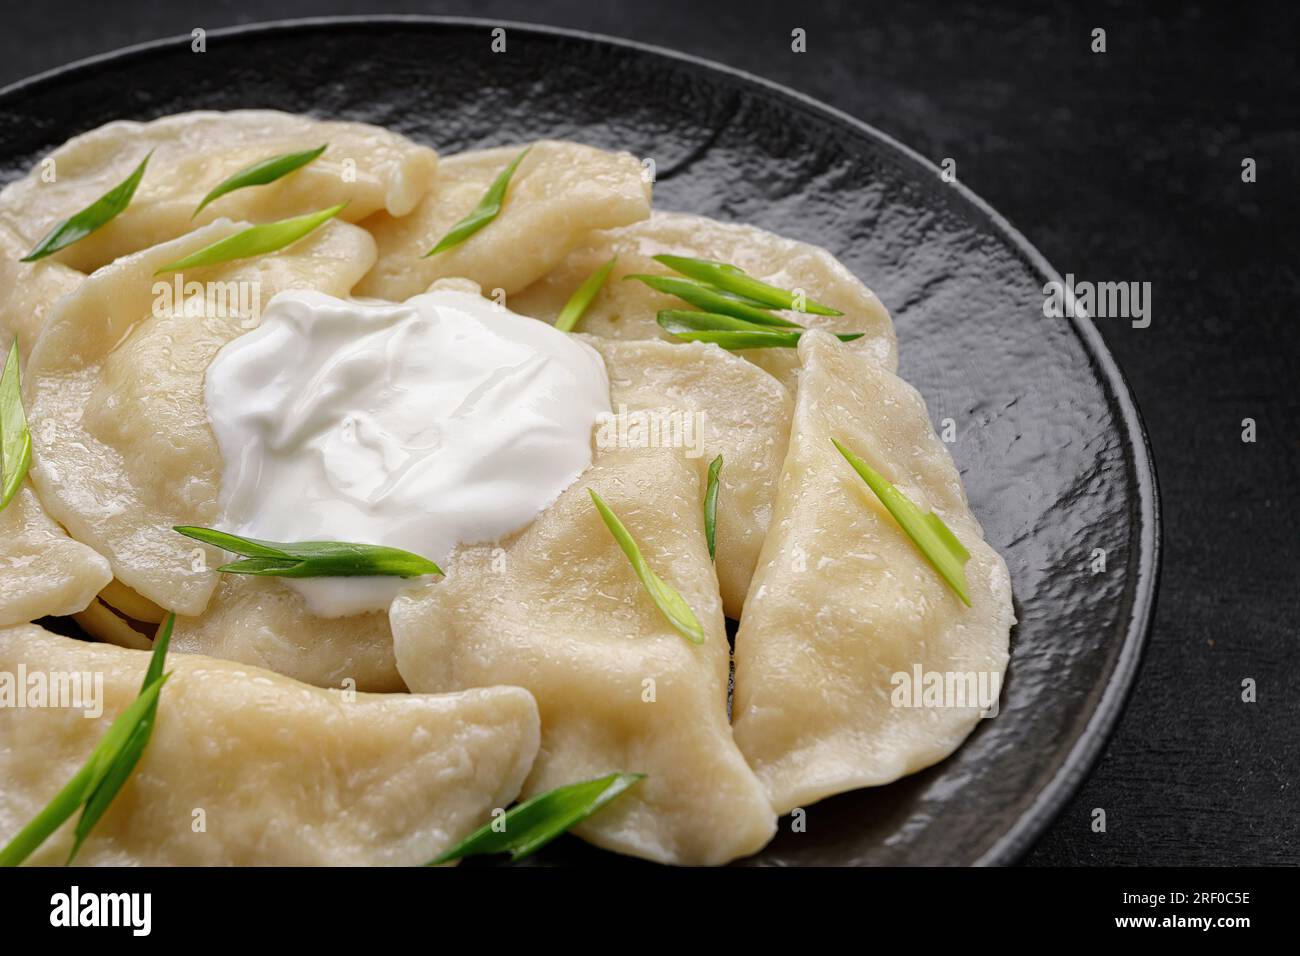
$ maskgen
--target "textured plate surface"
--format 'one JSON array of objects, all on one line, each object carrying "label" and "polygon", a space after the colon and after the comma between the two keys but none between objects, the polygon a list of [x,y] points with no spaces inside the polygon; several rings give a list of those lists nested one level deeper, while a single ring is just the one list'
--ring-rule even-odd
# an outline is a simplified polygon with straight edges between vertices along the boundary
[{"label": "textured plate surface", "polygon": [[[1039,834],[1088,770],[1115,721],[1135,672],[1154,604],[1159,533],[1157,496],[1148,447],[1127,387],[1090,321],[1043,318],[1043,285],[1057,275],[1008,223],[962,187],[942,182],[935,167],[870,127],[785,89],[704,62],[620,41],[510,24],[506,54],[490,52],[490,24],[418,18],[307,21],[211,32],[203,55],[191,52],[189,37],[150,44],[64,68],[0,91],[0,182],[14,179],[66,138],[116,118],[146,119],[185,110],[266,107],[385,125],[448,153],[542,137],[566,138],[631,151],[656,162],[655,206],[748,223],[825,246],[874,289],[894,315],[900,342],[902,374],[924,393],[934,422],[953,419],[958,437],[952,448],[977,517],[1011,569],[1018,618],[999,717],[985,721],[952,759],[894,785],[835,797],[809,809],[806,832],[792,833],[787,817],[775,842],[749,863],[778,865],[1011,863]],[[537,856],[536,862],[612,863],[618,859],[566,838]],[[1091,573],[1093,551],[1106,550],[1106,572]]]}]

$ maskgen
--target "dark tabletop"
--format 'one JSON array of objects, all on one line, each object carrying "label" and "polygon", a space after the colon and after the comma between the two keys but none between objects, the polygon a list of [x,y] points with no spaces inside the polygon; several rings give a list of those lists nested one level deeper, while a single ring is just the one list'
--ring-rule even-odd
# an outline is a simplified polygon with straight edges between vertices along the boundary
[{"label": "dark tabletop", "polygon": [[[131,43],[207,28],[298,16],[387,12],[468,15],[580,28],[674,48],[744,69],[800,90],[873,124],[935,161],[955,159],[958,177],[1012,221],[1059,271],[1083,280],[1151,282],[1151,325],[1142,329],[1113,318],[1097,324],[1128,377],[1150,432],[1163,497],[1164,561],[1158,611],[1143,669],[1121,724],[1089,780],[1027,858],[1030,864],[1300,864],[1300,640],[1300,414],[1299,229],[1300,75],[1296,64],[1300,16],[1293,5],[1168,3],[1160,16],[1104,4],[1085,14],[1059,3],[807,3],[562,0],[374,3],[200,0],[64,2],[7,4],[0,39],[0,84]],[[808,53],[790,52],[794,28],[806,30]],[[1092,809],[1106,810],[1106,833],[1091,831]],[[1091,53],[1094,28],[1106,30],[1106,53]],[[1257,182],[1242,182],[1245,158],[1255,160]],[[1257,441],[1243,442],[1243,419],[1254,419]],[[1241,699],[1247,678],[1256,683],[1256,702]]]}]

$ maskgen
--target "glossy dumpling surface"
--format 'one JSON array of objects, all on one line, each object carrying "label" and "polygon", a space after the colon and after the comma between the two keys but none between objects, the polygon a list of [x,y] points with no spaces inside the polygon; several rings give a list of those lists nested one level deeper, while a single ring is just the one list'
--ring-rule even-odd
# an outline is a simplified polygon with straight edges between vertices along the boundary
[{"label": "glossy dumpling surface", "polygon": [[628,153],[614,153],[570,142],[536,141],[512,176],[501,210],[494,220],[459,245],[431,257],[424,257],[455,224],[475,208],[499,173],[522,151],[523,145],[469,152],[444,159],[433,189],[409,216],[378,215],[365,222],[379,243],[379,263],[358,289],[360,295],[400,301],[422,292],[438,278],[463,277],[478,283],[488,296],[498,289],[513,295],[555,267],[589,230],[613,227],[643,219],[649,214],[651,186],[640,163]]},{"label": "glossy dumpling surface", "polygon": [[82,273],[49,259],[28,263],[18,261],[28,252],[21,241],[4,227],[0,226],[0,350],[6,355],[11,341],[17,336],[21,361],[27,360],[52,306],[63,296],[75,290],[85,277]]},{"label": "glossy dumpling surface", "polygon": [[201,654],[255,665],[321,687],[352,687],[362,691],[389,692],[405,690],[394,661],[392,635],[385,611],[327,619],[310,613],[302,596],[277,579],[243,575],[223,575],[204,612],[196,617],[177,617],[171,646],[176,652]]},{"label": "glossy dumpling surface", "polygon": [[[612,850],[666,863],[716,864],[757,851],[770,839],[776,822],[764,794],[734,744],[726,711],[729,653],[719,599],[702,532],[700,470],[672,450],[598,450],[594,465],[545,514],[504,548],[463,548],[450,562],[445,579],[399,597],[390,610],[399,670],[412,690],[446,691],[484,683],[518,683],[536,696],[542,719],[542,744],[537,763],[524,788],[524,796],[615,771],[643,772],[647,778],[574,830],[583,838]],[[638,541],[648,562],[691,606],[707,634],[704,644],[692,644],[670,627],[645,592],[591,502],[587,488],[596,488]]]},{"label": "glossy dumpling surface", "polygon": [[[897,367],[897,343],[890,316],[877,297],[826,250],[750,226],[727,223],[689,214],[657,211],[646,221],[591,234],[545,277],[509,301],[513,310],[552,322],[572,294],[587,277],[616,254],[619,259],[603,289],[583,317],[577,330],[600,336],[624,339],[648,339],[668,337],[655,320],[659,309],[694,309],[676,297],[655,291],[639,281],[622,281],[629,274],[674,274],[651,257],[664,253],[727,262],[768,283],[787,290],[802,290],[808,298],[844,312],[844,316],[832,317],[787,312],[779,314],[808,327],[866,333],[849,348],[870,356],[891,370]],[[798,359],[791,349],[764,349],[739,352],[793,388]]]},{"label": "glossy dumpling surface", "polygon": [[[419,865],[448,849],[513,801],[539,745],[537,711],[530,694],[515,687],[487,687],[447,696],[346,694],[312,687],[255,668],[202,657],[178,655],[166,663],[172,676],[162,691],[153,736],[136,769],[76,857],[81,865]],[[0,630],[0,670],[103,674],[103,717],[87,719],[82,708],[0,708],[0,779],[0,842],[5,842],[35,815],[84,762],[115,716],[136,697],[150,657],[147,652],[81,642],[25,626]],[[62,865],[71,846],[71,821],[29,858],[33,864]]]},{"label": "glossy dumpling surface", "polygon": [[112,576],[107,560],[85,545],[73,540],[56,524],[48,518],[31,488],[23,487],[0,513],[0,626],[26,623],[48,615],[64,615],[82,611],[111,580]]},{"label": "glossy dumpling surface", "polygon": [[[21,489],[0,513],[0,626],[26,623],[47,615],[63,615],[81,611],[112,578],[107,561],[94,550],[70,538],[48,515],[29,484]],[[78,286],[84,276],[55,262],[25,264],[15,261],[22,254],[0,228],[0,355],[6,354],[13,336],[17,335],[22,371],[52,303]]]},{"label": "glossy dumpling surface", "polygon": [[[935,763],[953,752],[980,720],[980,707],[903,707],[895,696],[897,674],[986,675],[988,687],[1005,672],[1013,610],[1007,565],[987,543],[967,503],[958,472],[932,428],[921,395],[896,376],[824,334],[806,335],[798,348],[803,364],[790,441],[770,531],[756,570],[736,641],[734,722],[737,741],[781,813],[848,789],[883,784]],[[935,511],[972,555],[965,567],[972,603],[968,609],[932,568],[874,494],[831,444],[832,436],[856,453],[926,512]]]},{"label": "glossy dumpling surface", "polygon": [[183,279],[208,289],[231,288],[236,293],[192,309],[188,300],[168,304],[154,286],[157,268],[238,231],[242,225],[222,220],[167,243],[119,260],[94,274],[54,307],[27,368],[25,384],[34,445],[33,482],[50,515],[75,536],[109,558],[116,578],[162,608],[193,616],[202,612],[216,584],[219,554],[171,531],[178,524],[212,526],[218,517],[221,459],[204,407],[203,386],[205,371],[221,346],[257,323],[240,304],[240,289],[266,303],[278,290],[307,288],[344,296],[374,260],[374,242],[361,228],[333,221],[278,254],[185,273]]},{"label": "glossy dumpling surface", "polygon": [[[102,228],[53,257],[64,264],[87,273],[117,258],[180,236],[220,217],[264,223],[348,202],[340,217],[353,222],[381,210],[399,216],[410,212],[429,189],[437,172],[437,153],[388,130],[358,123],[319,120],[270,110],[187,112],[143,123],[132,121],[115,121],[67,141],[26,177],[0,192],[0,226],[11,229],[30,250],[54,224],[84,208],[121,183],[153,149],[147,170],[128,209]],[[213,187],[252,164],[280,155],[313,149],[328,143],[326,151],[313,162],[270,184],[240,189],[219,198],[194,217],[196,206]]]},{"label": "glossy dumpling surface", "polygon": [[[613,388],[629,409],[646,409],[670,414],[644,418],[646,440],[674,441],[681,436],[684,454],[700,458],[705,465],[720,453],[723,457],[716,514],[716,568],[725,615],[738,619],[768,526],[790,425],[791,401],[788,390],[764,370],[714,345],[657,341],[623,341],[584,335],[584,339],[602,354]],[[608,430],[610,439],[635,435],[640,423],[627,419],[622,431]],[[673,408],[684,410],[690,418],[671,416]]]}]

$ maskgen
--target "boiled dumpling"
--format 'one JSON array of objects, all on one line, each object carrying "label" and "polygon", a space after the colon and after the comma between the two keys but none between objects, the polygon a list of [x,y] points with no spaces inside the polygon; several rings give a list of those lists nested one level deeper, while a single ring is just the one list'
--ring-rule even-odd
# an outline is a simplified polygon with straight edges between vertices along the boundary
[{"label": "boiled dumpling", "polygon": [[[577,330],[600,336],[624,339],[650,339],[669,337],[655,321],[659,309],[694,309],[676,297],[655,291],[639,281],[623,279],[630,274],[674,274],[651,257],[662,253],[723,261],[739,267],[757,279],[790,291],[801,289],[808,298],[842,311],[844,316],[832,317],[790,312],[778,313],[804,326],[867,334],[848,345],[853,350],[870,356],[890,370],[897,369],[897,343],[890,316],[878,298],[826,250],[746,225],[729,224],[689,214],[656,211],[647,221],[592,234],[549,274],[509,301],[512,310],[553,322],[578,285],[617,254],[618,260],[601,291],[582,318]],[[791,349],[763,349],[738,352],[765,369],[792,388],[798,360]]]},{"label": "boiled dumpling", "polygon": [[[450,848],[514,800],[538,750],[537,706],[527,692],[515,687],[486,687],[446,696],[348,694],[314,688],[256,668],[198,656],[178,655],[165,662],[172,675],[161,694],[153,733],[142,759],[76,856],[79,865],[419,865]],[[103,675],[103,717],[87,720],[83,708],[0,708],[0,777],[0,844],[9,840],[75,774],[116,715],[136,697],[149,661],[148,653],[55,636],[33,625],[0,630],[0,671]],[[36,864],[63,864],[71,847],[73,824],[69,821],[28,860]]]},{"label": "boiled dumpling", "polygon": [[[46,615],[66,615],[85,609],[112,577],[108,562],[91,548],[71,539],[47,514],[33,490],[25,485],[0,513],[0,626],[30,622]],[[0,228],[0,356],[6,355],[14,334],[18,337],[21,366],[25,361],[53,302],[76,287],[84,276],[56,263],[21,264],[10,257],[19,254]]]},{"label": "boiled dumpling", "polygon": [[629,408],[658,409],[673,406],[686,410],[693,418],[649,420],[652,431],[672,437],[674,427],[695,444],[688,452],[708,462],[720,452],[725,461],[720,474],[716,524],[716,567],[725,615],[739,619],[750,580],[767,530],[790,425],[791,399],[785,387],[760,368],[713,345],[656,341],[621,341],[593,336],[582,337],[603,356],[612,385]]},{"label": "boiled dumpling", "polygon": [[0,513],[0,626],[26,623],[48,615],[65,615],[81,611],[94,600],[97,593],[111,582],[112,576],[107,560],[85,545],[73,540],[45,514],[34,492],[28,487],[23,487]]},{"label": "boiled dumpling", "polygon": [[388,692],[405,690],[394,661],[392,636],[387,614],[383,612],[328,618],[311,614],[302,596],[278,580],[246,575],[224,575],[204,612],[196,617],[177,617],[172,644],[174,651],[203,654],[257,666],[321,687],[353,687],[361,691]]},{"label": "boiled dumpling", "polygon": [[85,277],[82,273],[49,259],[25,264],[19,261],[28,251],[19,239],[0,225],[0,354],[7,354],[10,343],[16,335],[19,345],[20,359],[25,363],[43,326],[47,314],[57,300],[76,289]]},{"label": "boiled dumpling", "polygon": [[[116,121],[74,138],[50,154],[51,166],[43,164],[0,193],[0,227],[9,227],[31,251],[54,224],[84,208],[127,178],[150,150],[154,152],[130,206],[98,231],[54,255],[56,260],[87,273],[121,256],[170,240],[220,217],[265,222],[311,212],[347,201],[340,218],[354,222],[381,210],[398,217],[410,212],[433,184],[437,166],[437,153],[388,130],[360,123],[325,121],[269,110],[238,110],[227,112],[202,111],[169,116],[149,122]],[[311,163],[274,182],[227,193],[193,217],[197,204],[211,189],[236,172],[277,155],[313,149],[328,142],[328,149]]]},{"label": "boiled dumpling", "polygon": [[[537,762],[523,789],[526,796],[615,771],[642,772],[648,777],[574,831],[598,846],[666,863],[715,864],[758,851],[774,833],[775,819],[760,786],[734,745],[726,711],[729,651],[717,589],[702,530],[701,469],[671,449],[597,449],[594,465],[528,528],[502,548],[474,547],[459,550],[447,566],[445,579],[397,597],[391,609],[398,668],[412,690],[445,692],[486,683],[518,683],[536,696],[542,719],[542,743]],[[593,506],[587,488],[595,488],[638,540],[648,563],[693,609],[707,635],[703,645],[690,643],[663,619]]]},{"label": "boiled dumpling", "polygon": [[[780,814],[850,788],[884,784],[933,764],[953,752],[979,721],[982,707],[894,707],[900,674],[986,675],[988,687],[999,686],[1007,664],[1009,632],[1014,620],[1008,571],[1001,557],[985,542],[949,454],[933,432],[923,400],[915,390],[871,359],[855,354],[826,334],[805,334],[799,346],[802,368],[790,441],[769,536],[763,547],[736,640],[734,715],[736,739]],[[972,555],[965,567],[972,606],[965,606],[831,443],[832,436],[858,455],[925,511],[935,511]]]},{"label": "boiled dumpling", "polygon": [[[116,577],[155,604],[188,616],[202,613],[215,586],[218,554],[172,532],[177,524],[212,526],[219,516],[220,455],[204,410],[204,373],[221,345],[257,324],[232,291],[223,307],[190,309],[185,302],[167,304],[155,287],[154,272],[161,266],[239,231],[240,225],[221,220],[184,237],[124,258],[91,276],[53,309],[27,369],[26,384],[34,447],[32,479],[49,513],[75,536],[109,558]],[[374,242],[362,229],[334,220],[276,255],[186,272],[184,281],[251,293],[264,302],[283,289],[306,288],[344,296],[374,260]]]},{"label": "boiled dumpling", "polygon": [[501,210],[494,220],[459,245],[434,256],[424,257],[457,222],[476,207],[495,178],[524,147],[518,146],[468,152],[443,160],[433,190],[408,217],[378,214],[365,222],[379,243],[379,263],[357,290],[360,295],[402,301],[425,290],[435,279],[456,276],[474,280],[489,296],[498,288],[511,295],[554,268],[589,230],[619,226],[648,216],[651,187],[640,163],[629,154],[609,152],[570,142],[541,141],[534,144],[513,175]]}]

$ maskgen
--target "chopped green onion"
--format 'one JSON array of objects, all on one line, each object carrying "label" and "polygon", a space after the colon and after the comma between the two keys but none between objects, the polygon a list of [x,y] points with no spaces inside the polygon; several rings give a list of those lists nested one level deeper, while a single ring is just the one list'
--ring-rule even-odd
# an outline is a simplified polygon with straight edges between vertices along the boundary
[{"label": "chopped green onion", "polygon": [[154,275],[186,269],[205,267],[276,252],[303,238],[337,215],[347,204],[346,202],[329,208],[305,215],[250,227],[157,269]]},{"label": "chopped green onion", "polygon": [[682,299],[706,313],[726,315],[758,325],[791,328],[802,328],[798,324],[772,313],[767,306],[720,291],[705,281],[674,276],[636,274],[625,276],[625,280],[637,280],[656,290]]},{"label": "chopped green onion", "polygon": [[806,298],[800,309],[794,293],[770,285],[753,278],[734,266],[710,260],[663,254],[654,256],[656,261],[685,276],[705,282],[719,289],[771,307],[829,316],[838,316],[844,313]]},{"label": "chopped green onion", "polygon": [[[671,334],[684,341],[700,341],[714,343],[727,350],[759,348],[795,348],[805,329],[799,328],[790,329],[756,325],[733,317],[719,314],[665,309],[657,314],[658,324]],[[836,334],[839,340],[847,342],[862,337],[863,333]]]},{"label": "chopped green onion", "polygon": [[127,178],[84,209],[55,225],[21,261],[33,262],[53,254],[84,238],[105,225],[128,207],[145,172],[152,150]]},{"label": "chopped green onion", "polygon": [[716,512],[719,490],[719,482],[720,472],[723,465],[723,457],[720,453],[710,464],[708,470],[706,491],[704,501],[704,518],[706,537],[710,559],[715,560]]},{"label": "chopped green onion", "polygon": [[30,467],[32,450],[31,438],[22,404],[18,344],[16,337],[9,351],[0,379],[0,510],[4,509],[18,492]]},{"label": "chopped green onion", "polygon": [[553,326],[558,330],[566,332],[572,331],[606,281],[609,274],[617,262],[617,255],[583,282],[567,302]]},{"label": "chopped green onion", "polygon": [[313,541],[298,543],[281,543],[243,537],[211,529],[189,526],[176,526],[173,530],[188,537],[243,556],[243,560],[217,567],[218,572],[294,578],[366,576],[395,576],[404,578],[443,573],[435,563],[421,556],[399,549],[373,545],[325,541]]},{"label": "chopped green onion", "polygon": [[[160,631],[141,692],[137,697],[112,723],[83,766],[40,813],[20,831],[0,852],[0,866],[18,866],[82,806],[84,814],[78,824],[74,854],[87,833],[116,794],[145,748],[151,732],[159,694],[169,675],[161,674],[161,666],[169,642]],[[118,770],[127,761],[131,763],[123,773]],[[92,816],[83,833],[82,824]]]},{"label": "chopped green onion", "polygon": [[[70,864],[84,841],[133,771],[148,744],[156,718],[158,700],[155,696],[127,743],[105,776],[87,799],[75,828],[75,841],[67,861]],[[173,630],[175,615],[169,613],[157,630],[150,662],[141,686],[142,694],[156,681],[162,677],[162,670]]]},{"label": "chopped green onion", "polygon": [[657,314],[657,323],[675,337],[684,341],[698,341],[714,343],[725,349],[731,350],[757,348],[796,348],[802,331],[760,327],[731,317],[717,314],[676,310],[664,310]]},{"label": "chopped green onion", "polygon": [[510,809],[499,822],[495,820],[485,825],[454,847],[440,855],[428,865],[438,866],[464,857],[508,852],[515,861],[531,854],[595,813],[625,792],[646,775],[638,773],[612,773],[606,776],[560,787],[534,797]]},{"label": "chopped green onion", "polygon": [[221,196],[242,188],[269,184],[310,163],[324,152],[328,143],[312,150],[278,155],[255,163],[235,173],[213,188],[202,200],[196,209],[192,217],[196,216],[209,204]]},{"label": "chopped green onion", "polygon": [[833,438],[832,443],[867,484],[929,562],[968,607],[971,603],[964,567],[971,555],[937,514],[923,514],[916,505],[882,476]]},{"label": "chopped green onion", "polygon": [[521,151],[503,170],[495,179],[474,209],[452,227],[424,257],[430,257],[458,245],[493,221],[500,212],[512,176],[523,159],[530,152],[531,146]]},{"label": "chopped green onion", "polygon": [[667,621],[680,633],[695,644],[703,643],[705,639],[704,631],[693,611],[677,591],[663,581],[646,563],[638,545],[621,521],[593,488],[589,492],[602,519],[630,562],[637,576]]}]

